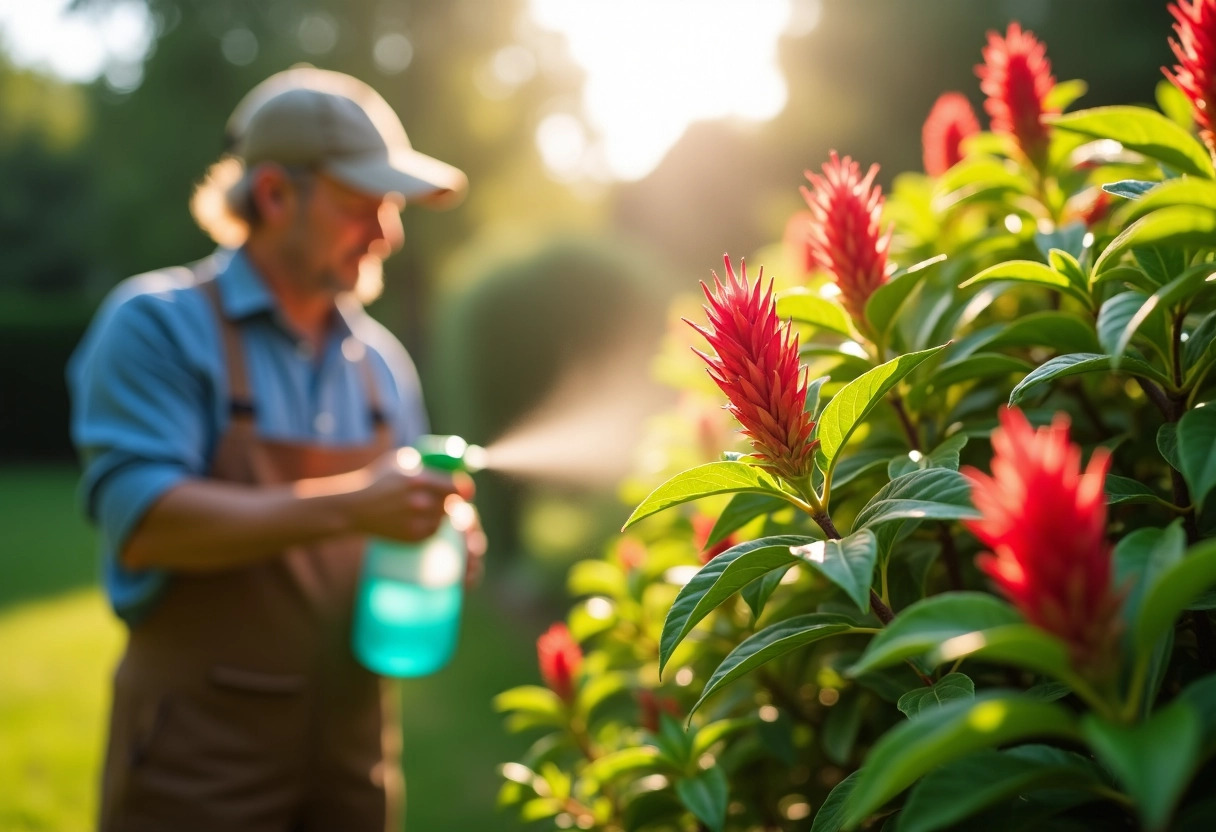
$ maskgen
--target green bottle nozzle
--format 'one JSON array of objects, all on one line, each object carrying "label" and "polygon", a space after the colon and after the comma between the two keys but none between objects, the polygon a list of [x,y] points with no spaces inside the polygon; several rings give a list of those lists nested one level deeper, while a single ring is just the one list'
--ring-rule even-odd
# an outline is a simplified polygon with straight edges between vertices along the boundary
[{"label": "green bottle nozzle", "polygon": [[428,435],[420,436],[413,446],[419,452],[423,465],[433,469],[451,472],[459,471],[474,472],[485,468],[485,448],[467,443],[463,438],[453,435]]}]

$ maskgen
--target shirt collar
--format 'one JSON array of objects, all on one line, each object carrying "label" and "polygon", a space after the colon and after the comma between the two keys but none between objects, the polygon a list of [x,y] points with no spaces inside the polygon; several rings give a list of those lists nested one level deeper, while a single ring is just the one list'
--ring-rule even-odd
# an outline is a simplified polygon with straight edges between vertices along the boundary
[{"label": "shirt collar", "polygon": [[[228,318],[235,321],[245,319],[260,314],[270,314],[276,322],[290,331],[290,327],[281,314],[278,301],[242,248],[232,251],[222,250],[215,255],[219,260],[216,278],[223,310]],[[366,314],[361,304],[353,297],[342,296],[335,302],[334,332],[342,336],[350,335],[356,328],[361,317]]]}]

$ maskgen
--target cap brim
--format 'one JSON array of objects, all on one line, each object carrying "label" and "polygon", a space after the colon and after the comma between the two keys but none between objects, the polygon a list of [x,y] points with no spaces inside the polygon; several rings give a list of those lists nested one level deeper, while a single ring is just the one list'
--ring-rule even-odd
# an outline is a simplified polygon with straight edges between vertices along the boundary
[{"label": "cap brim", "polygon": [[366,193],[383,196],[398,194],[409,203],[421,204],[434,209],[445,209],[453,207],[463,199],[468,187],[467,176],[457,168],[411,149],[399,151],[386,158],[380,155],[326,161],[322,168],[325,172],[345,185]]}]

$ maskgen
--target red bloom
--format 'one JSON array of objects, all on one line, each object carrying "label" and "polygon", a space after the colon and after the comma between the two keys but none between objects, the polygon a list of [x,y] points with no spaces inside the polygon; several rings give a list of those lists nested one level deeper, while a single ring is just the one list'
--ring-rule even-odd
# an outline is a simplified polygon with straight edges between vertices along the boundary
[{"label": "red bloom", "polygon": [[679,703],[672,697],[661,696],[648,689],[642,689],[637,692],[637,698],[640,708],[640,726],[652,733],[658,732],[660,727],[660,716],[664,712],[679,720],[683,715]]},{"label": "red bloom", "polygon": [[860,176],[859,165],[846,156],[842,161],[833,150],[829,162],[822,166],[823,176],[806,171],[805,175],[813,187],[813,191],[803,186],[801,190],[815,219],[810,231],[810,243],[816,263],[829,272],[840,290],[843,304],[855,321],[863,323],[865,303],[873,292],[888,279],[888,254],[891,232],[881,233],[880,218],[884,201],[880,188],[872,184],[879,165],[872,165],[864,177]]},{"label": "red bloom", "polygon": [[716,524],[716,519],[708,515],[697,514],[692,519],[695,543],[697,547],[701,563],[706,564],[715,557],[733,547],[737,541],[735,535],[730,535],[712,546],[707,546],[708,540],[713,529]]},{"label": "red bloom", "polygon": [[631,537],[624,537],[620,540],[617,550],[618,559],[622,567],[628,572],[637,570],[645,563],[647,556],[647,550],[645,544],[637,538]]},{"label": "red bloom", "polygon": [[727,279],[724,285],[714,272],[714,292],[701,283],[707,299],[708,329],[686,320],[709,341],[717,354],[713,357],[694,349],[709,365],[709,374],[728,398],[727,410],[737,418],[754,447],[761,466],[795,483],[810,476],[816,440],[809,439],[815,423],[805,411],[807,370],[800,367],[797,335],[778,319],[771,283],[762,296],[763,268],[753,288],[748,283],[745,264],[741,263],[741,276],[736,278],[728,256],[724,257]]},{"label": "red bloom", "polygon": [[1096,188],[1092,198],[1078,213],[1078,218],[1084,223],[1087,228],[1092,228],[1104,219],[1110,213],[1111,203],[1110,193],[1100,188]]},{"label": "red bloom", "polygon": [[1173,27],[1178,39],[1169,38],[1169,43],[1179,62],[1172,70],[1162,68],[1165,75],[1191,102],[1194,119],[1199,126],[1201,137],[1211,152],[1216,154],[1216,122],[1211,109],[1216,106],[1216,2],[1212,0],[1191,0],[1190,5],[1181,0],[1169,5],[1168,9],[1176,21]]},{"label": "red bloom", "polygon": [[572,700],[574,692],[574,679],[582,663],[583,655],[578,643],[572,638],[565,624],[559,622],[552,625],[547,632],[540,636],[537,642],[538,658],[541,675],[547,686],[563,700],[568,702]]},{"label": "red bloom", "polygon": [[1105,537],[1106,515],[1104,484],[1110,453],[1099,447],[1082,474],[1079,447],[1069,441],[1068,419],[1061,413],[1051,426],[1035,430],[1019,410],[1008,409],[1001,412],[1001,427],[991,435],[994,452],[991,477],[973,469],[963,469],[973,483],[972,498],[982,518],[966,525],[992,551],[981,554],[976,561],[1030,622],[1068,642],[1075,662],[1081,667],[1101,668],[1114,642],[1121,599],[1112,589],[1111,549]]},{"label": "red bloom", "polygon": [[1055,83],[1044,45],[1029,32],[1023,32],[1018,23],[1010,23],[1004,40],[997,32],[988,32],[988,44],[982,51],[984,63],[975,68],[981,82],[981,89],[987,97],[984,107],[990,117],[993,132],[1012,135],[1021,151],[1036,165],[1043,163],[1050,129],[1042,120],[1042,116],[1060,111],[1047,106],[1045,100]]},{"label": "red bloom", "polygon": [[940,176],[962,159],[961,146],[963,139],[980,131],[980,126],[970,103],[965,96],[957,92],[947,92],[939,97],[933,106],[922,128],[923,161],[925,171],[931,176]]}]

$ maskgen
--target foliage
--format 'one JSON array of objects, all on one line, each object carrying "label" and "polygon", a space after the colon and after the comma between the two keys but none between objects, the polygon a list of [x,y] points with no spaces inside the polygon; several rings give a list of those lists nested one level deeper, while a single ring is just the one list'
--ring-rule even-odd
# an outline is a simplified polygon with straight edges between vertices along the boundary
[{"label": "foliage", "polygon": [[[634,510],[619,541],[571,571],[569,631],[584,651],[570,693],[534,686],[506,691],[496,701],[510,728],[537,736],[522,758],[503,766],[502,804],[544,827],[614,830],[786,830],[996,828],[1205,828],[1216,812],[1201,786],[1216,769],[1216,641],[1209,610],[1216,608],[1216,350],[1216,175],[1185,98],[1163,81],[1158,105],[1071,109],[1085,84],[1054,81],[1040,43],[1013,24],[1006,41],[994,33],[985,52],[990,132],[925,131],[958,144],[925,157],[958,159],[938,175],[901,174],[884,204],[858,166],[833,162],[832,199],[806,191],[815,216],[796,218],[788,262],[807,264],[805,273],[778,275],[776,309],[795,331],[806,377],[774,358],[791,344],[746,283],[709,292],[711,369],[734,414],[745,414],[748,437],[793,437],[748,448],[722,432],[720,398],[686,348],[705,341],[670,337],[659,372],[682,391],[681,406],[656,425],[649,472],[624,486]],[[847,271],[868,256],[881,261],[887,242],[868,221],[879,204],[893,270],[861,284]],[[794,391],[815,429],[804,438],[790,405]],[[792,464],[813,448],[813,471]]]}]

